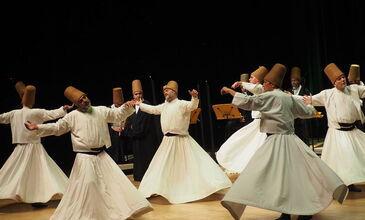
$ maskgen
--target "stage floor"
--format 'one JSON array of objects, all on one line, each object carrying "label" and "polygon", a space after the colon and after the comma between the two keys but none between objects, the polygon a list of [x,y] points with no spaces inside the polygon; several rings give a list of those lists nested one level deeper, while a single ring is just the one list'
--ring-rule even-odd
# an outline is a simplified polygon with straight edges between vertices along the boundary
[{"label": "stage floor", "polygon": [[[153,197],[149,199],[154,209],[155,210],[137,218],[130,218],[128,219],[141,220],[228,220],[233,219],[227,210],[220,205],[220,201],[228,189],[225,189],[213,194],[205,199],[185,204],[170,204],[167,200],[160,196]],[[332,201],[331,205],[326,209],[313,217],[313,220],[334,220],[338,219],[345,220],[365,220],[365,182],[357,185],[363,190],[360,193],[350,192],[345,202],[341,205],[336,201]],[[10,200],[0,200],[0,220],[48,220],[57,206],[60,200],[50,201],[48,208],[37,209],[33,208],[30,204],[16,203]],[[242,218],[246,220],[271,220],[276,218],[281,214],[277,212],[251,207],[247,207]],[[138,188],[138,182],[134,182],[131,175],[127,175]],[[232,181],[234,181],[236,176],[230,175]],[[296,219],[296,217],[292,215],[292,219]]]}]

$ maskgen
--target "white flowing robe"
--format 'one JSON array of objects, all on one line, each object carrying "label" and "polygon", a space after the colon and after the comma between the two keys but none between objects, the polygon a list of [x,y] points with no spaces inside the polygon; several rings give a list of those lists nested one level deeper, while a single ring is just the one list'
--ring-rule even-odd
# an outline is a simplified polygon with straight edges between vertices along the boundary
[{"label": "white flowing robe", "polygon": [[169,133],[178,134],[178,136],[164,136],[162,141],[149,166],[141,182],[138,190],[146,197],[156,194],[163,196],[171,203],[182,203],[189,202],[201,199],[217,191],[231,186],[231,182],[227,176],[215,162],[199,145],[189,134],[188,131],[191,111],[198,107],[199,99],[193,98],[189,101],[176,99],[170,102],[166,101],[160,105],[154,106],[148,105],[144,103],[140,103],[140,110],[144,111],[151,114],[161,115],[161,127],[164,134]]},{"label": "white flowing robe", "polygon": [[[115,220],[125,219],[136,213],[152,209],[150,203],[138,192],[136,188],[105,151],[97,155],[92,155],[77,153],[75,160],[70,176],[69,184],[63,198],[51,218],[53,220],[100,220],[102,219]],[[60,135],[70,131],[73,148],[74,152],[94,152],[90,148],[110,147],[111,143],[108,128],[108,123],[115,123],[124,120],[134,112],[133,107],[128,108],[124,106],[112,109],[103,106],[91,107],[91,111],[84,113],[77,110],[72,111],[63,118],[54,123],[39,125],[37,132],[39,136]]]},{"label": "white flowing robe", "polygon": [[19,202],[34,203],[44,203],[48,201],[55,195],[62,195],[65,191],[68,182],[68,178],[64,173],[47,153],[41,143],[41,139],[34,132],[28,131],[24,125],[25,121],[30,121],[41,124],[46,121],[53,120],[62,117],[66,114],[62,107],[56,110],[32,109],[24,106],[22,109],[14,110],[0,115],[0,123],[5,124],[10,124],[12,135],[12,143],[17,145],[14,150],[3,166],[0,171],[0,199],[12,199]]},{"label": "white flowing robe", "polygon": [[261,112],[261,132],[272,134],[265,141],[263,145],[259,148],[221,202],[224,207],[227,208],[235,219],[239,219],[247,205],[290,214],[301,215],[311,215],[320,211],[329,206],[334,197],[341,202],[346,198],[348,190],[340,178],[302,141],[294,134],[294,118],[298,117],[303,118],[310,117],[315,114],[315,110],[313,106],[307,105],[291,96],[286,94],[277,88],[276,90],[258,95],[248,96],[238,93],[234,97],[232,103],[245,110],[257,110]]},{"label": "white flowing robe", "polygon": [[360,98],[365,98],[365,86],[352,85],[346,87],[344,91],[341,91],[335,88],[324,90],[318,94],[312,96],[312,102],[314,106],[324,106],[326,110],[328,123],[328,128],[323,147],[321,158],[326,163],[339,175],[346,185],[348,185],[365,181],[365,133],[355,127],[352,131],[344,131],[338,130],[340,127],[339,123],[352,123],[358,120],[364,121],[364,116],[361,107],[361,102]]},{"label": "white flowing robe", "polygon": [[[251,113],[253,121],[247,125],[241,128],[233,134],[225,141],[217,152],[216,157],[219,164],[226,169],[226,172],[231,173],[240,173],[244,169],[251,158],[260,146],[262,145],[266,138],[266,133],[260,132],[260,128],[261,114],[259,111],[252,111]],[[255,84],[243,82],[242,87],[247,90],[254,94],[260,94],[264,92],[263,86],[260,84]]]}]

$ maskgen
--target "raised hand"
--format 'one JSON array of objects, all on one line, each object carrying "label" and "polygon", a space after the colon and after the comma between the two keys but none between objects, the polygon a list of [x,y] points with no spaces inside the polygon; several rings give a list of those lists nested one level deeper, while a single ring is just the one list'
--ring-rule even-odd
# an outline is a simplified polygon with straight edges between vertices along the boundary
[{"label": "raised hand", "polygon": [[64,105],[63,108],[66,112],[67,111],[71,110],[74,106],[74,104],[70,105],[72,106],[68,105]]},{"label": "raised hand", "polygon": [[241,81],[236,81],[238,82],[233,83],[231,87],[232,88],[234,89],[239,87],[243,84],[242,83]]},{"label": "raised hand", "polygon": [[136,101],[132,100],[126,102],[123,104],[127,107],[131,107],[135,105],[136,103]]},{"label": "raised hand", "polygon": [[194,89],[192,90],[188,90],[189,94],[194,97],[197,97],[198,96],[198,92]]},{"label": "raised hand", "polygon": [[223,95],[227,94],[228,92],[228,88],[224,86],[225,87],[222,87],[221,91],[220,89],[220,94]]},{"label": "raised hand", "polygon": [[221,95],[230,94],[233,96],[235,95],[236,91],[227,87],[224,86],[220,91]]},{"label": "raised hand", "polygon": [[135,105],[140,105],[142,103],[141,99],[137,99],[139,100],[134,100]]}]

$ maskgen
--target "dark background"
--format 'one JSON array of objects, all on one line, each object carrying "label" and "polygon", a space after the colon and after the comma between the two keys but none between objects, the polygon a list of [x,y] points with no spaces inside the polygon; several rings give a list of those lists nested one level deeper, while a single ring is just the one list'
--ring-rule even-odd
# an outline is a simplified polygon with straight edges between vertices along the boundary
[{"label": "dark background", "polygon": [[[156,103],[163,102],[161,87],[172,79],[179,83],[179,95],[181,99],[190,99],[187,90],[195,88],[200,90],[202,113],[201,123],[193,126],[192,136],[208,151],[216,151],[222,143],[224,122],[215,120],[210,106],[214,104],[230,103],[231,97],[219,95],[219,89],[225,85],[230,86],[233,82],[239,80],[240,73],[249,73],[257,69],[260,64],[270,69],[275,63],[282,63],[289,69],[294,66],[300,66],[307,85],[315,93],[332,86],[323,72],[325,65],[334,62],[346,75],[351,64],[355,63],[361,66],[364,61],[364,1],[266,1],[262,0],[250,1],[101,1],[91,0],[83,2],[74,1],[24,2],[13,1],[0,3],[1,46],[0,86],[1,90],[0,113],[6,112],[19,107],[20,100],[13,85],[19,80],[37,87],[36,103],[38,108],[55,109],[69,102],[63,95],[65,87],[72,85],[88,94],[93,105],[110,105],[112,101],[112,87],[123,87],[125,99],[131,99],[131,81],[136,78],[141,78],[146,99]],[[47,151],[63,169],[69,169],[72,165],[74,155],[72,151],[69,133],[60,137],[43,137],[43,143]],[[0,125],[0,166],[4,163],[13,150],[9,125]],[[316,135],[324,135],[327,127],[323,126],[314,128]],[[289,73],[284,81],[284,88],[289,86]]]}]

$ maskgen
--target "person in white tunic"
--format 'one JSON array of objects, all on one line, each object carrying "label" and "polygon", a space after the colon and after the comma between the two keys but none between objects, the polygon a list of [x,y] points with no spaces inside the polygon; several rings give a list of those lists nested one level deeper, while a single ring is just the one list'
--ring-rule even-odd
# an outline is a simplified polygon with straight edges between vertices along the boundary
[{"label": "person in white tunic", "polygon": [[115,123],[124,120],[135,111],[132,107],[133,102],[128,101],[121,106],[113,109],[103,106],[91,106],[90,101],[85,93],[69,85],[64,93],[67,98],[77,106],[77,109],[70,112],[63,118],[54,123],[50,123],[41,125],[37,125],[30,122],[26,123],[27,128],[32,130],[40,136],[57,135],[61,135],[67,132],[71,132],[71,139],[74,152],[77,153],[71,173],[68,186],[62,199],[51,219],[56,220],[117,220],[126,219],[133,215],[139,215],[152,210],[150,203],[139,193],[135,187],[112,159],[105,151],[111,144],[110,136],[108,130],[108,123]]},{"label": "person in white tunic", "polygon": [[314,107],[285,93],[279,89],[286,72],[286,66],[276,63],[264,79],[264,93],[252,96],[248,96],[226,87],[221,88],[221,94],[230,93],[233,97],[232,104],[247,110],[256,110],[261,112],[261,119],[260,130],[268,135],[262,146],[258,149],[231,188],[220,203],[228,209],[235,220],[239,219],[247,205],[284,213],[277,219],[290,219],[290,214],[299,215],[298,219],[310,219],[312,215],[321,211],[328,207],[335,197],[341,204],[346,197],[348,190],[341,179],[299,138],[294,134],[294,118],[299,117],[313,117],[316,112]]},{"label": "person in white tunic", "polygon": [[200,146],[188,133],[189,124],[191,112],[198,107],[199,102],[198,97],[198,92],[194,89],[189,92],[192,97],[191,101],[187,101],[178,99],[178,84],[174,81],[169,81],[163,88],[163,93],[165,97],[165,102],[156,106],[149,105],[141,102],[135,102],[140,105],[140,110],[151,114],[160,115],[161,126],[164,137],[147,170],[141,182],[138,190],[146,197],[156,194],[163,196],[171,203],[184,203],[198,200],[206,197],[220,190],[231,186],[231,181],[214,160]]},{"label": "person in white tunic", "polygon": [[[126,143],[125,144],[126,140],[121,134],[123,130],[124,125],[125,121],[120,121],[122,122],[113,123],[109,124],[109,132],[111,139],[111,147],[108,148],[106,152],[107,152],[112,159],[118,164],[124,163],[126,160],[126,155],[124,151],[123,147]],[[124,98],[122,88],[120,87],[116,87],[118,88],[113,88],[112,92],[113,96],[113,104],[109,107],[112,108],[117,108],[121,106],[124,102]]]},{"label": "person in white tunic", "polygon": [[65,191],[68,182],[68,178],[64,173],[47,153],[42,144],[40,138],[34,133],[27,130],[24,126],[24,121],[31,120],[40,124],[46,121],[57,119],[64,116],[71,107],[66,105],[55,110],[48,110],[36,108],[32,108],[35,102],[36,87],[30,85],[26,86],[21,81],[16,84],[16,88],[22,100],[23,108],[0,114],[0,124],[10,124],[12,135],[12,143],[16,145],[14,150],[3,166],[0,171],[0,199],[11,199],[19,202],[32,203],[32,207],[43,207],[47,206],[46,202],[52,199],[55,195],[62,196]]},{"label": "person in white tunic", "polygon": [[361,191],[361,189],[352,184],[365,181],[365,133],[355,127],[354,122],[360,119],[363,124],[365,120],[361,107],[360,99],[365,97],[365,86],[355,85],[347,86],[346,79],[343,73],[334,63],[329,63],[324,70],[324,71],[334,86],[334,88],[324,90],[317,94],[311,97],[304,97],[305,101],[315,106],[324,106],[326,110],[328,122],[328,128],[324,143],[321,157],[324,162],[334,170],[349,187],[350,191]]},{"label": "person in white tunic", "polygon": [[[260,132],[260,128],[261,114],[259,111],[252,111],[251,114],[254,120],[250,123],[237,131],[233,134],[225,141],[217,152],[216,155],[217,160],[220,165],[225,168],[227,173],[240,173],[246,166],[248,162],[253,155],[266,139],[266,133]],[[263,86],[262,85],[264,77],[268,71],[265,66],[260,66],[258,69],[251,73],[250,77],[249,82],[245,82],[239,81],[234,83],[231,87],[234,89],[240,87],[244,90],[246,90],[254,94],[260,94],[264,92]]]}]

